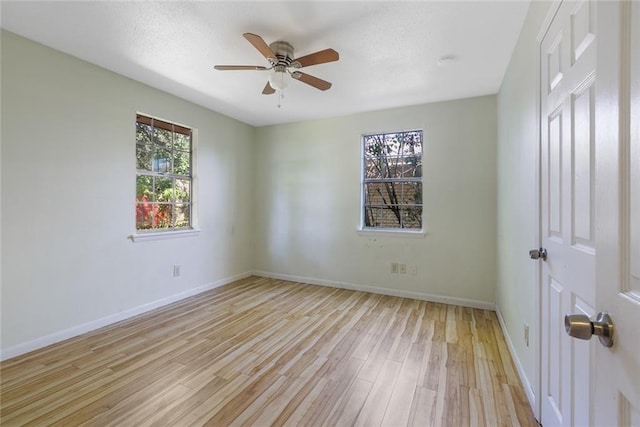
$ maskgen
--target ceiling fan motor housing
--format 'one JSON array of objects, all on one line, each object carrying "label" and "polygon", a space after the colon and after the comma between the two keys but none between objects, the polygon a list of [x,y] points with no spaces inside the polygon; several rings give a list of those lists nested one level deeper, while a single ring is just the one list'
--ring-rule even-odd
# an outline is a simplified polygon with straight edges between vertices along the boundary
[{"label": "ceiling fan motor housing", "polygon": [[269,46],[276,56],[277,61],[274,65],[274,70],[277,72],[283,72],[292,65],[293,55],[294,50],[292,45],[285,41],[277,41],[270,44]]}]

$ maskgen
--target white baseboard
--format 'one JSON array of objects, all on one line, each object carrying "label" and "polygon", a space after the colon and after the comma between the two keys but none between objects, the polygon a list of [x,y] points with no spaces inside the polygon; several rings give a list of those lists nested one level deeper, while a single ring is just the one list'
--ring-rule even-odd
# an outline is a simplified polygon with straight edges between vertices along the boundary
[{"label": "white baseboard", "polygon": [[498,306],[496,304],[496,313],[511,356],[516,366],[518,373],[532,410],[535,414],[536,402],[535,393],[531,383],[525,373],[507,329],[504,319]]},{"label": "white baseboard", "polygon": [[403,297],[441,303],[495,311],[495,304],[491,302],[473,300],[462,298],[430,294],[418,292],[370,286],[337,281],[333,281],[321,279],[268,272],[266,271],[253,271],[253,275],[270,278],[310,284],[345,289],[374,293],[392,296]]},{"label": "white baseboard", "polygon": [[4,349],[0,350],[0,361],[15,357],[83,334],[150,311],[198,294],[250,276],[252,272],[246,272],[218,280],[214,282],[154,301],[80,325],[60,331],[23,343]]}]

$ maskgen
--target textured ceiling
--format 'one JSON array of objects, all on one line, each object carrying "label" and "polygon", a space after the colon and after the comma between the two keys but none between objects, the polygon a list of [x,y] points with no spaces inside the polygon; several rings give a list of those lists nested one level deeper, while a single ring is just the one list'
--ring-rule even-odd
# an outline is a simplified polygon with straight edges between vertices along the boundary
[{"label": "textured ceiling", "polygon": [[[213,2],[17,1],[1,1],[2,28],[255,126],[274,124],[496,93],[500,85],[529,4],[523,1],[414,1],[374,2],[354,1],[328,2],[305,1],[263,2]],[[269,65],[258,51],[241,36],[245,32],[260,34],[267,43],[283,39],[294,45],[296,57],[331,47],[340,53],[340,61],[304,68],[304,72],[332,82],[334,86],[324,93],[297,81],[291,81],[278,108],[278,95],[261,95],[268,72],[252,71],[215,71],[214,64]],[[445,66],[438,66],[438,58],[453,54],[458,60]]]}]

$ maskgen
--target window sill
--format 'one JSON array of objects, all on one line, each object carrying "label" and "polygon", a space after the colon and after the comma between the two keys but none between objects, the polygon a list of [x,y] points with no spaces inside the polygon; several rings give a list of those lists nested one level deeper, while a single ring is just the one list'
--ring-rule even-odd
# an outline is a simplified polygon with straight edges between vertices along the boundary
[{"label": "window sill", "polygon": [[190,230],[183,230],[160,232],[139,233],[128,236],[132,242],[140,242],[171,239],[187,237],[194,237],[200,234],[200,230],[196,229],[192,229]]},{"label": "window sill", "polygon": [[390,229],[358,229],[357,232],[358,235],[365,236],[393,237],[412,238],[426,238],[427,232],[423,230],[411,231],[402,231]]}]

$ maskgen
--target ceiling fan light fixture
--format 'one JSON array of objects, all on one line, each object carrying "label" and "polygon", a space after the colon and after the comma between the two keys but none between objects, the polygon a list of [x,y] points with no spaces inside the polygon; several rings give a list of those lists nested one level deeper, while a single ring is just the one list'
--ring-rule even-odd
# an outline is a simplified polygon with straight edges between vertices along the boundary
[{"label": "ceiling fan light fixture", "polygon": [[272,88],[278,91],[282,91],[288,86],[288,82],[284,75],[286,74],[284,70],[280,71],[277,70],[269,75],[268,81]]}]

